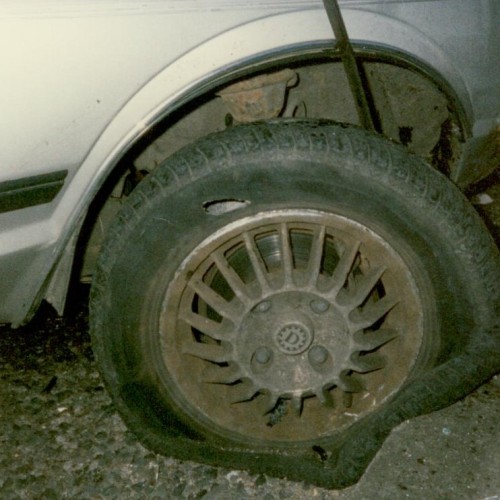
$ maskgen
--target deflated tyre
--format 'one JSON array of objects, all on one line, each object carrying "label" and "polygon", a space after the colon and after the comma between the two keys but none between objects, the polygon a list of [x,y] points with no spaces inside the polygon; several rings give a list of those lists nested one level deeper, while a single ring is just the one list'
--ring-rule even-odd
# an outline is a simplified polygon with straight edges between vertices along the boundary
[{"label": "deflated tyre", "polygon": [[[93,342],[101,372],[123,418],[145,445],[160,453],[304,480],[331,487],[343,486],[356,480],[393,425],[426,410],[422,404],[435,371],[466,355],[475,338],[493,329],[499,295],[498,252],[474,211],[446,179],[405,150],[360,130],[326,122],[289,121],[236,127],[196,142],[171,157],[133,192],[113,226],[101,256],[93,287],[91,313]],[[460,397],[462,381],[440,376],[440,394],[432,409]],[[498,369],[496,358],[474,377],[477,384]],[[413,402],[398,407],[403,394]]]}]

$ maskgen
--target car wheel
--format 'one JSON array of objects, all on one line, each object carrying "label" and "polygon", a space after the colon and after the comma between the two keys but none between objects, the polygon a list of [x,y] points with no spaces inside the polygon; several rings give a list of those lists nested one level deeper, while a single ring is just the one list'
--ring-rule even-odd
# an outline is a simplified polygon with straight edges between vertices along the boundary
[{"label": "car wheel", "polygon": [[[198,141],[168,159],[134,191],[112,227],[98,265],[91,298],[91,316],[94,347],[103,377],[124,419],[147,446],[162,453],[185,457],[187,447],[173,443],[176,438],[221,454],[250,453],[249,467],[257,470],[256,455],[319,452],[322,459],[348,443],[349,429],[383,408],[415,380],[464,351],[474,331],[491,326],[495,316],[493,304],[498,297],[498,252],[472,209],[446,179],[400,147],[358,129],[330,123],[291,121],[240,126]],[[205,450],[199,458],[210,463],[226,463],[215,454]]]}]

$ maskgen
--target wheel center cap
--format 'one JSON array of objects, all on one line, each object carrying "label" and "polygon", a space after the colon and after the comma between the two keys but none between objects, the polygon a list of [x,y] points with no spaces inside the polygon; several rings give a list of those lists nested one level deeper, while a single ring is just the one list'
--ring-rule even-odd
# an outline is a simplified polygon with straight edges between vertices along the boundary
[{"label": "wheel center cap", "polygon": [[289,355],[296,355],[305,351],[310,345],[313,339],[313,335],[312,330],[302,323],[298,322],[291,322],[284,325],[275,332],[274,337],[275,342],[280,351]]}]

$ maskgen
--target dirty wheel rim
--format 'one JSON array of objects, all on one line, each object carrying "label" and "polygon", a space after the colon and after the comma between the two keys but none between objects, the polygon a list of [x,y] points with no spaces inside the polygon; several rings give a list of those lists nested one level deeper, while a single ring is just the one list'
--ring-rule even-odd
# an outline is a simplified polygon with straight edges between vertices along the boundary
[{"label": "dirty wheel rim", "polygon": [[424,344],[422,303],[414,275],[394,246],[360,223],[337,215],[313,210],[281,210],[262,213],[233,222],[200,243],[184,260],[167,289],[160,320],[160,375],[164,388],[179,407],[201,428],[237,442],[252,444],[291,444],[330,436],[380,405],[404,383],[412,372]]}]

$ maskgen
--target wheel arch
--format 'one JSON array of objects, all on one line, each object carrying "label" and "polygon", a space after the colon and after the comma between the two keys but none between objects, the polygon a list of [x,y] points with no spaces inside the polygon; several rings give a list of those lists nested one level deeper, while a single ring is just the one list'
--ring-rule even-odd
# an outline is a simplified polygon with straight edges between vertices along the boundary
[{"label": "wheel arch", "polygon": [[[333,56],[336,52],[330,27],[321,9],[310,9],[260,19],[221,34],[186,53],[166,67],[133,95],[112,119],[94,144],[81,165],[77,176],[87,177],[92,182],[72,182],[84,192],[83,203],[88,205],[114,168],[136,142],[155,126],[183,106],[193,103],[203,95],[230,82],[278,65],[282,66],[294,60],[314,57],[320,54]],[[467,136],[471,134],[473,118],[471,101],[465,82],[446,54],[437,44],[412,27],[394,18],[358,9],[344,9],[343,13],[351,41],[358,56],[363,59],[384,61],[414,70],[431,80],[448,98],[454,105]],[[254,38],[257,32],[263,33],[258,39]],[[313,28],[304,26],[306,21]]]},{"label": "wheel arch", "polygon": [[[56,218],[63,222],[62,235],[58,243],[42,296],[61,313],[65,303],[69,280],[74,264],[75,248],[90,207],[116,172],[121,169],[128,155],[155,127],[167,123],[172,116],[187,107],[192,106],[205,95],[233,81],[294,62],[323,57],[337,57],[330,26],[322,9],[307,9],[257,20],[224,33],[191,50],[167,66],[130,98],[108,124],[91,149],[58,204]],[[471,135],[473,114],[469,95],[460,74],[440,48],[416,29],[400,21],[376,13],[355,9],[343,9],[346,25],[357,55],[364,60],[379,60],[410,69],[424,75],[448,98],[462,127],[464,139]]]}]

